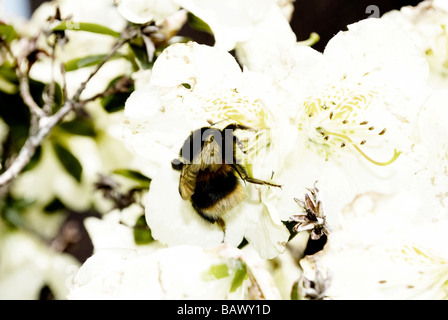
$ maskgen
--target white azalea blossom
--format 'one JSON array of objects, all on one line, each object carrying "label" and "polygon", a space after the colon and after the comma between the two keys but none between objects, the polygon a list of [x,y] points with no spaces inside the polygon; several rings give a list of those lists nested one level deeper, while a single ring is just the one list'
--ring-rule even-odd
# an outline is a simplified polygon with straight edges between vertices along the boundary
[{"label": "white azalea blossom", "polygon": [[398,177],[402,174],[408,176],[416,165],[416,155],[412,153],[418,111],[429,92],[426,86],[428,71],[427,63],[409,39],[402,33],[386,22],[378,19],[368,19],[349,26],[347,31],[339,33],[330,40],[323,54],[308,47],[297,46],[281,55],[277,63],[272,64],[263,71],[273,76],[284,97],[282,107],[298,130],[298,139],[291,143],[294,147],[293,151],[286,159],[286,164],[277,177],[285,186],[282,191],[271,189],[270,199],[281,198],[277,208],[286,215],[297,214],[297,205],[293,200],[318,181],[330,228],[337,218],[337,213],[346,201],[351,201],[356,194],[371,190],[386,192],[396,192]]},{"label": "white azalea blossom", "polygon": [[176,0],[182,7],[191,12],[208,24],[215,38],[215,46],[228,51],[235,49],[240,62],[254,70],[259,69],[268,60],[274,58],[283,50],[295,43],[296,37],[289,24],[292,12],[290,1],[262,0],[233,0],[229,1],[209,0]]},{"label": "white azalea blossom", "polygon": [[221,299],[242,299],[246,297],[273,299],[279,299],[280,295],[271,276],[261,265],[259,260],[247,257],[239,250],[225,245],[210,249],[204,249],[199,247],[182,245],[175,247],[161,249],[149,254],[129,249],[109,249],[101,250],[87,260],[75,276],[73,284],[67,299],[206,299],[210,300]]},{"label": "white azalea blossom", "polygon": [[247,161],[252,165],[250,174],[259,179],[271,179],[272,173],[277,171],[281,161],[281,154],[286,154],[290,147],[281,137],[292,130],[282,115],[274,112],[276,101],[269,84],[263,76],[254,74],[245,69],[242,73],[233,56],[219,49],[191,43],[171,45],[156,61],[148,86],[134,92],[126,103],[124,138],[137,154],[153,162],[158,172],[152,182],[146,207],[147,219],[155,238],[166,244],[173,245],[185,243],[199,245],[214,246],[225,241],[237,246],[245,237],[264,257],[272,257],[282,251],[289,233],[277,217],[276,209],[267,202],[263,203],[257,200],[259,192],[268,187],[247,184],[246,188],[249,194],[249,199],[237,207],[225,217],[226,226],[225,239],[223,233],[218,226],[204,221],[193,209],[190,202],[182,200],[178,192],[179,174],[171,168],[171,161],[178,156],[186,138],[195,130],[224,120],[244,125],[259,131],[254,137],[248,137],[256,142],[254,156]]},{"label": "white azalea blossom", "polygon": [[179,6],[175,1],[169,0],[115,0],[117,7],[119,13],[127,20],[131,22],[139,24],[143,24],[148,22],[153,21],[158,25],[162,24],[166,18],[174,13],[181,8]]},{"label": "white azalea blossom", "polygon": [[395,196],[373,193],[361,195],[345,208],[339,225],[330,236],[328,242],[323,251],[318,253],[320,266],[329,274],[331,279],[327,294],[330,298],[337,299],[446,299],[448,291],[446,284],[448,277],[447,259],[448,255],[444,244],[446,240],[446,217],[442,220],[432,219],[424,200],[406,192]]},{"label": "white azalea blossom", "polygon": [[44,286],[48,286],[56,299],[65,299],[71,279],[81,264],[69,254],[61,253],[54,251],[39,239],[21,231],[11,231],[2,230],[2,236],[0,240],[0,299],[27,300],[38,299],[40,293]]},{"label": "white azalea blossom", "polygon": [[399,28],[406,32],[429,62],[431,69],[430,84],[436,88],[446,88],[448,83],[448,7],[445,1],[437,1],[427,0],[414,7],[410,6],[406,6],[398,10],[394,10],[386,13],[380,18],[393,23]]}]

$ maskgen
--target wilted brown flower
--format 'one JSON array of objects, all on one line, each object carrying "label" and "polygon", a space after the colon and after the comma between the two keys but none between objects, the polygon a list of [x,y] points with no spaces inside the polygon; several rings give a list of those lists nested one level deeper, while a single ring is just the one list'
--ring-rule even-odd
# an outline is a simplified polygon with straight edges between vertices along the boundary
[{"label": "wilted brown flower", "polygon": [[310,194],[305,194],[305,201],[300,200],[296,198],[294,199],[304,211],[304,214],[293,215],[290,217],[290,221],[298,223],[293,227],[293,232],[299,232],[307,230],[310,230],[310,235],[312,240],[317,240],[321,238],[324,234],[326,235],[330,232],[326,223],[326,219],[321,201],[319,198],[319,190],[316,186],[317,181],[311,189],[307,188]]}]

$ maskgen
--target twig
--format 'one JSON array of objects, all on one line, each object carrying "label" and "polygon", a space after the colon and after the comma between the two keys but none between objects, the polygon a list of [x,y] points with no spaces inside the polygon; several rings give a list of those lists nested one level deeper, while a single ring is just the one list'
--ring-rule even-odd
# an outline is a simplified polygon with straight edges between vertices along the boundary
[{"label": "twig", "polygon": [[99,93],[89,98],[81,100],[80,103],[86,104],[87,103],[95,100],[99,98],[103,98],[113,94],[129,92],[129,86],[131,85],[132,81],[129,77],[125,76],[123,76],[112,86],[101,93]]},{"label": "twig", "polygon": [[44,112],[34,100],[30,92],[30,88],[29,84],[28,75],[21,72],[20,70],[20,66],[17,66],[16,71],[17,76],[18,76],[20,92],[22,98],[24,102],[28,107],[30,111],[30,113],[38,119],[46,116],[45,112]]},{"label": "twig", "polygon": [[83,106],[85,102],[80,101],[80,97],[89,82],[119,49],[126,43],[138,34],[136,29],[126,29],[122,34],[110,52],[81,85],[75,94],[72,99],[66,100],[62,107],[53,115],[47,116],[39,106],[33,100],[29,92],[28,80],[20,72],[21,84],[20,88],[22,96],[27,104],[38,119],[37,132],[29,135],[24,145],[21,149],[17,157],[7,169],[7,170],[0,175],[0,188],[6,188],[19,174],[29,162],[34,154],[37,148],[50,133],[53,128],[71,111]]},{"label": "twig", "polygon": [[20,64],[18,59],[14,55],[11,48],[8,43],[4,42],[2,44],[10,55],[14,61],[16,66],[16,73],[19,83],[19,88],[21,96],[24,102],[27,106],[32,116],[33,117],[38,119],[45,116],[44,112],[34,100],[31,94],[30,89],[28,77],[28,73],[22,72]]}]

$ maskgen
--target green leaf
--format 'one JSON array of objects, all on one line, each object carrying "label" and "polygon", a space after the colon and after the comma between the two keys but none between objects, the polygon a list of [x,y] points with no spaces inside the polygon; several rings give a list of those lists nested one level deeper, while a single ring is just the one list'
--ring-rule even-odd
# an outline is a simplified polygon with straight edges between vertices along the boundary
[{"label": "green leaf", "polygon": [[0,37],[8,43],[12,42],[14,40],[18,39],[19,37],[13,26],[1,23],[0,24]]},{"label": "green leaf", "polygon": [[81,182],[82,172],[83,169],[81,164],[77,158],[66,148],[57,142],[53,142],[53,147],[57,157],[66,171],[74,178],[79,182]]},{"label": "green leaf", "polygon": [[[132,84],[127,92],[118,92],[114,94],[109,95],[105,97],[101,100],[101,104],[104,109],[109,113],[117,112],[118,111],[124,109],[127,100],[131,94],[135,89],[133,82]],[[109,84],[106,90],[107,90],[112,87],[115,86],[116,83],[122,79],[122,77],[121,76],[112,80]]]},{"label": "green leaf", "polygon": [[151,182],[151,178],[147,177],[139,172],[137,171],[132,170],[128,169],[117,169],[112,172],[119,175],[120,175],[138,182],[143,186],[148,188]]},{"label": "green leaf", "polygon": [[13,198],[9,193],[4,199],[0,200],[0,219],[4,222],[6,226],[12,229],[16,229],[21,227],[24,225],[24,221],[23,216],[28,207],[30,206],[35,202],[24,198]]},{"label": "green leaf", "polygon": [[[64,102],[63,91],[60,85],[56,82],[55,81],[54,85],[53,105],[52,106],[52,114],[56,113],[62,106]],[[50,85],[47,85],[44,90],[49,93]]]},{"label": "green leaf", "polygon": [[150,69],[153,67],[153,61],[149,61],[149,57],[146,48],[142,39],[143,38],[137,38],[130,42],[130,47],[134,56],[138,66],[140,68],[145,70]]},{"label": "green leaf", "polygon": [[94,122],[90,119],[74,118],[76,119],[74,119],[70,121],[60,123],[58,126],[59,127],[65,131],[71,134],[90,137],[95,137],[96,135],[95,127],[94,126]]},{"label": "green leaf", "polygon": [[208,281],[213,280],[224,278],[228,276],[229,276],[229,269],[227,265],[228,264],[220,264],[218,265],[212,265],[209,269],[203,276],[204,280]]},{"label": "green leaf", "polygon": [[213,35],[213,33],[211,29],[207,23],[206,23],[201,19],[190,12],[188,12],[187,17],[187,21],[190,26],[194,29],[200,31],[206,32]]},{"label": "green leaf", "polygon": [[82,31],[94,33],[99,34],[108,35],[114,37],[119,37],[120,33],[109,28],[98,24],[82,22],[68,21],[64,21],[53,29],[53,31],[63,31],[67,30],[78,31]]},{"label": "green leaf", "polygon": [[146,222],[145,215],[141,215],[138,219],[134,227],[134,231],[133,232],[134,236],[134,240],[137,245],[143,245],[148,244],[154,241],[151,231],[149,227]]},{"label": "green leaf", "polygon": [[235,275],[232,281],[231,285],[230,292],[233,292],[241,286],[247,275],[246,265],[242,261],[238,260],[236,270]]},{"label": "green leaf", "polygon": [[[93,55],[80,58],[73,59],[66,62],[64,67],[67,72],[73,71],[82,68],[93,66],[99,64],[104,61],[108,54],[100,54],[98,55]],[[109,61],[121,58],[124,57],[120,54],[114,54],[109,60]]]},{"label": "green leaf", "polygon": [[300,300],[299,282],[298,280],[293,283],[290,295],[290,299],[293,300]]},{"label": "green leaf", "polygon": [[0,74],[0,91],[2,91],[10,95],[18,93],[18,86],[15,84],[11,82]]}]

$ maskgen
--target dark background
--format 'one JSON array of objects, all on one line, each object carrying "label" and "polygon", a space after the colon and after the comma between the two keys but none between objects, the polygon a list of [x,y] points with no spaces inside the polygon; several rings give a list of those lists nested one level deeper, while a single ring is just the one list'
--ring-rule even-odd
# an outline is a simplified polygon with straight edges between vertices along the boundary
[{"label": "dark background", "polygon": [[[422,0],[321,0],[317,1],[303,0],[296,0],[294,14],[291,23],[292,28],[296,35],[299,41],[307,39],[312,31],[319,34],[321,40],[317,44],[312,47],[317,50],[322,51],[328,41],[340,30],[345,30],[347,25],[369,17],[371,13],[366,13],[366,8],[370,5],[376,5],[379,9],[381,15],[391,10],[400,8],[406,5],[417,5]],[[185,26],[180,33],[181,35],[188,36],[200,43],[213,45],[214,41],[212,36],[203,32],[192,30],[189,26]],[[35,9],[44,0],[30,0],[32,9]]]}]

